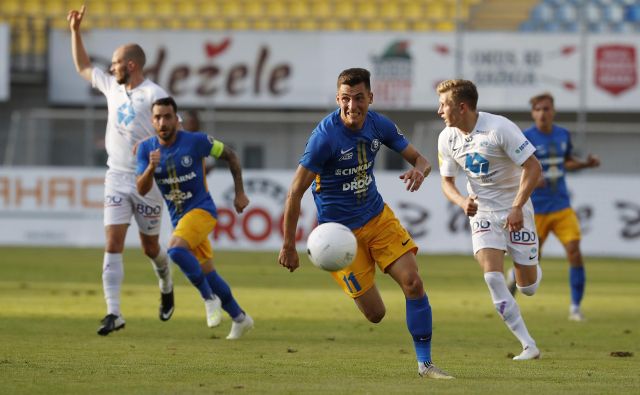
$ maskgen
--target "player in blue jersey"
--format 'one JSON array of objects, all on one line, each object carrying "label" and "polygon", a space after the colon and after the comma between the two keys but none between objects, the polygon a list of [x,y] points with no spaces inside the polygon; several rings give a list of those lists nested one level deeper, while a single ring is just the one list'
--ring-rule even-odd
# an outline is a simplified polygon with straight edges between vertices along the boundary
[{"label": "player in blue jersey", "polygon": [[253,319],[242,310],[234,298],[228,285],[216,271],[213,264],[213,254],[208,236],[215,227],[217,220],[217,213],[215,204],[209,193],[204,174],[204,159],[210,155],[227,161],[235,183],[234,207],[238,213],[242,212],[249,202],[243,187],[241,168],[237,157],[233,151],[222,143],[203,133],[191,133],[177,130],[178,123],[177,106],[173,98],[169,97],[152,102],[152,122],[158,136],[149,138],[140,144],[137,151],[137,189],[142,196],[150,191],[155,180],[165,200],[170,213],[174,229],[167,253],[199,291],[205,302],[208,327],[218,326],[221,320],[220,305],[229,314],[233,321],[231,330],[226,339],[237,339],[253,327]]},{"label": "player in blue jersey", "polygon": [[366,318],[373,323],[381,322],[385,314],[385,307],[374,280],[376,265],[398,283],[405,295],[407,325],[414,342],[420,377],[447,379],[453,378],[432,364],[431,353],[432,319],[431,308],[419,274],[416,259],[417,246],[378,192],[373,172],[375,157],[383,144],[400,153],[412,167],[400,176],[409,192],[417,191],[430,171],[432,166],[406,139],[394,123],[382,115],[367,109],[373,100],[370,84],[370,73],[363,68],[346,69],[338,76],[336,101],[340,108],[323,119],[312,132],[288,193],[284,214],[284,242],[279,254],[279,263],[292,272],[300,266],[295,243],[295,236],[302,197],[311,184],[317,209],[319,223],[336,222],[346,225],[353,231],[358,241],[358,249],[354,262],[342,270],[331,273],[334,279],[353,300]]},{"label": "player in blue jersey", "polygon": [[589,155],[584,162],[573,155],[570,135],[568,130],[554,124],[555,111],[553,95],[547,93],[543,93],[530,99],[532,117],[535,125],[524,131],[526,137],[536,148],[535,154],[543,168],[543,177],[531,196],[535,213],[535,220],[541,248],[550,232],[554,233],[565,249],[569,263],[569,280],[571,291],[571,301],[569,319],[575,321],[583,321],[584,317],[580,309],[580,304],[583,297],[585,284],[585,273],[584,264],[580,248],[580,226],[576,215],[571,206],[565,178],[565,171],[596,167],[600,165],[600,161],[595,155]]}]

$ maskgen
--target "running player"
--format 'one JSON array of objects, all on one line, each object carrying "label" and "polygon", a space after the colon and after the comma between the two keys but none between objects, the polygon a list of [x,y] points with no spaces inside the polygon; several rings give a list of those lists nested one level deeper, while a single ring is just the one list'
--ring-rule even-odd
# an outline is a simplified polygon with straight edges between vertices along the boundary
[{"label": "running player", "polygon": [[[438,114],[447,125],[439,135],[438,150],[442,189],[446,197],[453,203],[461,207],[470,220],[474,256],[484,271],[484,278],[497,311],[507,326],[522,344],[523,350],[514,360],[526,360],[540,358],[540,352],[534,340],[529,334],[515,299],[508,290],[504,275],[504,255],[507,251],[513,258],[518,289],[525,295],[533,295],[540,284],[542,273],[538,264],[538,243],[533,215],[533,207],[529,198],[541,173],[539,162],[533,154],[535,149],[522,134],[519,128],[506,118],[485,112],[477,112],[478,93],[474,83],[466,80],[448,80],[438,84],[439,103]],[[461,195],[454,182],[459,169],[464,169],[467,177],[467,196]]]},{"label": "running player", "polygon": [[150,106],[155,99],[168,96],[163,89],[151,81],[144,78],[143,71],[145,56],[143,49],[138,44],[129,44],[118,47],[113,54],[110,75],[93,66],[84,47],[80,31],[80,25],[85,13],[84,4],[80,11],[73,10],[68,13],[67,19],[70,25],[72,57],[77,71],[81,77],[90,82],[106,96],[108,105],[108,118],[105,143],[108,156],[104,198],[104,221],[106,241],[102,276],[107,312],[97,333],[104,336],[125,326],[125,321],[120,309],[121,298],[120,294],[124,273],[122,256],[126,234],[132,215],[138,225],[141,244],[145,254],[149,257],[159,280],[161,299],[159,318],[163,321],[170,319],[174,310],[173,286],[169,262],[166,251],[160,246],[158,239],[161,226],[162,198],[156,188],[145,197],[138,195],[135,186],[136,162],[132,150],[138,142],[155,134],[151,122]]},{"label": "running player", "polygon": [[531,197],[535,212],[535,221],[541,248],[550,232],[554,233],[564,246],[569,264],[569,281],[571,293],[571,303],[569,309],[569,320],[576,321],[583,321],[584,317],[580,308],[586,282],[584,263],[580,249],[580,226],[576,215],[571,206],[565,178],[565,171],[596,167],[600,165],[600,161],[595,155],[590,155],[583,161],[573,156],[571,138],[568,130],[554,124],[555,111],[553,95],[547,93],[543,93],[530,98],[532,118],[536,124],[524,131],[526,138],[537,148],[535,154],[542,164],[543,176]]},{"label": "running player", "polygon": [[240,214],[249,203],[243,187],[241,167],[238,159],[233,151],[222,143],[203,133],[191,133],[177,130],[178,125],[177,106],[172,97],[155,100],[151,108],[153,125],[158,135],[144,141],[138,146],[137,190],[143,196],[151,191],[155,180],[164,198],[169,210],[174,228],[173,234],[169,244],[168,254],[198,290],[204,299],[208,327],[214,327],[220,325],[221,317],[219,311],[220,301],[224,310],[229,314],[233,321],[230,333],[226,338],[232,340],[237,339],[253,327],[253,319],[241,309],[232,294],[229,286],[215,270],[211,245],[208,236],[215,227],[217,220],[217,213],[215,204],[209,193],[204,172],[204,159],[209,155],[228,161],[235,185],[234,207]]},{"label": "running player", "polygon": [[412,167],[400,176],[409,191],[417,191],[432,168],[429,163],[406,139],[394,123],[387,118],[368,109],[373,100],[370,84],[370,72],[364,69],[345,69],[338,77],[336,101],[340,108],[323,119],[312,132],[288,193],[284,214],[284,242],[279,254],[279,263],[292,272],[299,267],[299,258],[296,250],[295,235],[302,197],[312,184],[319,222],[338,222],[352,229],[358,241],[358,249],[354,262],[343,270],[332,273],[333,278],[354,301],[363,314],[370,322],[379,323],[385,315],[385,307],[374,280],[376,265],[398,283],[406,297],[406,321],[416,349],[419,376],[446,380],[452,377],[435,366],[431,358],[432,317],[430,305],[419,274],[416,259],[417,246],[378,192],[373,173],[375,157],[383,144],[400,153]]}]

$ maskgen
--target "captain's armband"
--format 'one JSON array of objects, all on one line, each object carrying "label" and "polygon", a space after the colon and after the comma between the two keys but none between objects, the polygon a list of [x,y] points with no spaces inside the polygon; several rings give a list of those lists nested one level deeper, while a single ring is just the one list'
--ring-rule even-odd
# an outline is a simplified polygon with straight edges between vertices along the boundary
[{"label": "captain's armband", "polygon": [[221,141],[217,140],[213,140],[213,145],[210,152],[210,156],[212,156],[217,159],[218,158],[222,155],[224,149],[224,145]]}]

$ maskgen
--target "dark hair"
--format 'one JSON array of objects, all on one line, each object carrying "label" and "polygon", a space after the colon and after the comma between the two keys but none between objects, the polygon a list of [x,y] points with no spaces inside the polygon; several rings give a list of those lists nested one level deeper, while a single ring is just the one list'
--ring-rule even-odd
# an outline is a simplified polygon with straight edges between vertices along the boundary
[{"label": "dark hair", "polygon": [[337,82],[337,88],[339,89],[341,85],[345,84],[352,87],[361,83],[364,83],[367,90],[371,90],[370,79],[370,72],[363,68],[351,68],[343,71],[339,74]]},{"label": "dark hair", "polygon": [[151,107],[152,111],[155,106],[171,106],[173,109],[175,114],[177,114],[177,105],[175,101],[172,97],[166,97],[155,100],[152,104]]},{"label": "dark hair", "polygon": [[532,109],[541,101],[546,100],[550,100],[552,106],[554,106],[554,99],[550,92],[544,92],[542,93],[532,97],[529,101],[530,104]]},{"label": "dark hair", "polygon": [[478,100],[479,96],[476,87],[472,81],[461,79],[450,79],[440,82],[436,89],[438,94],[442,94],[451,91],[451,99],[457,104],[463,102],[467,104],[471,110],[476,110]]},{"label": "dark hair", "polygon": [[142,70],[146,62],[146,56],[141,46],[137,44],[128,44],[124,46],[124,51],[123,56],[126,61],[130,60],[137,64]]}]

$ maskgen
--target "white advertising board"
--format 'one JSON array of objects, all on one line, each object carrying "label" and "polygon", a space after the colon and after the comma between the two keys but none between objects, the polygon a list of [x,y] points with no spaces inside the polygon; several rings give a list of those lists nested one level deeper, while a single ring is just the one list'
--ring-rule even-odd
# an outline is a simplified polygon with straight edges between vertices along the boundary
[{"label": "white advertising board", "polygon": [[0,23],[0,101],[7,101],[10,96],[10,68],[11,64],[10,47],[10,29],[8,24],[4,23]]},{"label": "white advertising board", "polygon": [[[462,77],[476,81],[480,92],[479,108],[492,111],[529,110],[529,97],[547,90],[556,96],[558,110],[569,111],[579,109],[581,90],[585,92],[587,110],[631,112],[640,109],[640,88],[638,84],[640,34],[608,35],[588,35],[585,51],[586,66],[585,87],[581,87],[580,66],[582,56],[579,36],[575,34],[462,33],[461,48],[457,48],[454,34],[437,33],[359,32],[247,32],[94,30],[83,33],[85,45],[95,65],[107,70],[115,47],[124,43],[137,42],[145,49],[147,56],[146,74],[166,89],[183,106],[230,108],[279,108],[290,109],[331,108],[335,106],[335,86],[338,73],[348,67],[364,67],[371,71],[375,106],[379,109],[435,110],[437,106],[435,87],[441,80]],[[52,104],[81,105],[91,101],[104,104],[104,98],[76,74],[70,54],[70,34],[64,30],[52,30],[50,40],[49,99]],[[460,65],[455,55],[460,51]]]},{"label": "white advertising board", "polygon": [[[0,245],[67,246],[103,246],[102,202],[104,170],[80,168],[0,168]],[[582,248],[584,255],[632,257],[640,258],[640,205],[635,197],[640,195],[640,176],[569,176],[569,187],[574,199],[574,206],[580,218],[583,232]],[[214,249],[277,251],[282,243],[281,226],[284,203],[293,171],[246,171],[244,175],[246,191],[252,202],[241,216],[233,211],[233,180],[227,171],[220,169],[209,175],[208,183],[219,210],[218,226],[212,236]],[[467,220],[461,210],[448,203],[441,192],[437,172],[431,175],[418,193],[407,193],[396,172],[378,172],[376,178],[378,187],[386,201],[413,236],[420,248],[420,253],[433,254],[471,254],[471,243]],[[299,248],[304,249],[307,236],[316,223],[314,202],[310,191],[304,195],[298,233]],[[563,256],[564,251],[552,236],[542,252],[549,256]],[[133,225],[127,235],[127,246],[138,248],[137,228]],[[164,210],[162,240],[167,241],[171,231],[170,219]]]}]

